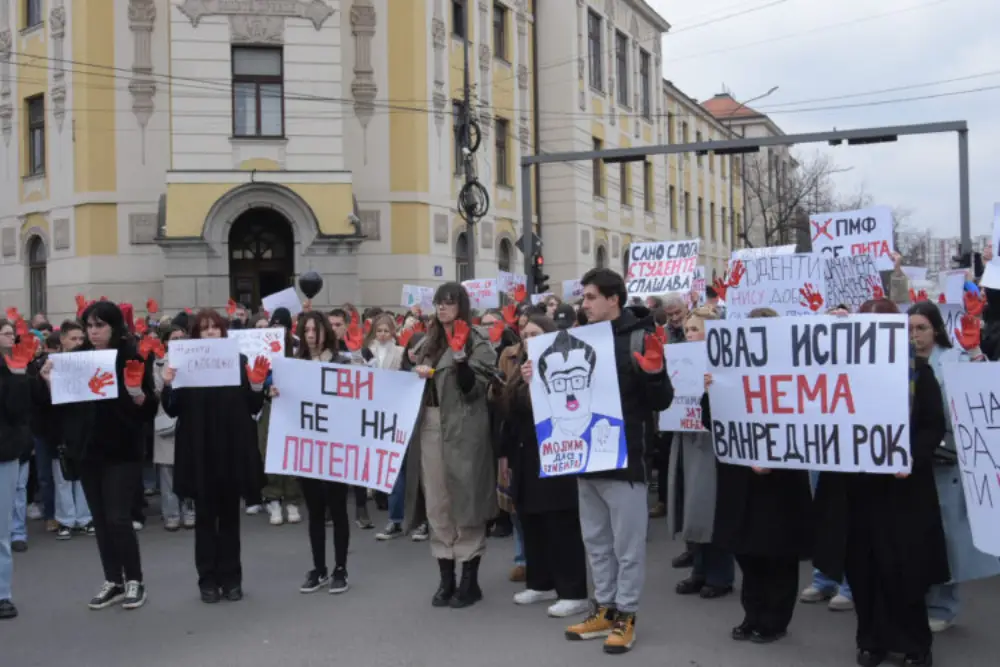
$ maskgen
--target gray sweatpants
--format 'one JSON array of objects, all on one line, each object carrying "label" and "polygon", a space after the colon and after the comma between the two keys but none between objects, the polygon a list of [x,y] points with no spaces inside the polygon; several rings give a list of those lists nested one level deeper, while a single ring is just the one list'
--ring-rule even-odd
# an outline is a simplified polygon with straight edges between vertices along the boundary
[{"label": "gray sweatpants", "polygon": [[633,483],[617,480],[580,478],[578,482],[579,509],[582,534],[591,569],[596,602],[602,606],[609,606],[626,613],[637,612],[645,575],[646,539],[648,525],[647,490],[645,483]]}]

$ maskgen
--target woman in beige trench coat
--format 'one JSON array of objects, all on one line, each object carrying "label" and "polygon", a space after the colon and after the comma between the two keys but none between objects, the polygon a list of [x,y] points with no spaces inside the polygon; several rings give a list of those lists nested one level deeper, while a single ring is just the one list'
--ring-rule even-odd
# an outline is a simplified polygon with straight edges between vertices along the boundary
[{"label": "woman in beige trench coat", "polygon": [[[495,352],[487,339],[472,327],[469,296],[459,283],[447,283],[438,288],[434,298],[436,316],[429,325],[427,334],[415,350],[415,372],[428,380],[418,424],[410,443],[407,461],[407,490],[405,515],[410,524],[421,519],[416,514],[417,485],[409,480],[419,480],[425,495],[432,555],[439,561],[441,581],[431,603],[436,607],[466,608],[482,598],[478,580],[479,563],[486,546],[486,522],[496,514],[496,478],[490,434],[487,393],[491,372],[495,365]],[[456,562],[461,563],[461,579],[456,588]]]}]

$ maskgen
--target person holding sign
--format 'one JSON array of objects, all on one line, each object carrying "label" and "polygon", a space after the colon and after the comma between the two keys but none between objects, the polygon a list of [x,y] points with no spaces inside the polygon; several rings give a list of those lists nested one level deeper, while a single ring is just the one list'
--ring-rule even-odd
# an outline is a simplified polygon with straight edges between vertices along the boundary
[{"label": "person holding sign", "polygon": [[[256,439],[256,424],[253,418],[263,405],[263,387],[270,365],[266,357],[258,357],[250,368],[247,358],[240,354],[240,385],[174,388],[172,384],[178,370],[169,364],[162,372],[162,399],[166,413],[176,419],[174,491],[178,497],[193,500],[197,509],[195,531],[195,556],[201,600],[206,603],[215,603],[224,597],[231,601],[242,600],[242,571],[240,557],[240,498],[254,498],[260,488],[262,465]],[[191,325],[191,339],[226,338],[227,323],[215,310],[205,309],[194,316]]]},{"label": "person holding sign", "polygon": [[[429,324],[426,336],[415,350],[417,375],[427,380],[418,432],[411,440],[407,462],[408,486],[418,487],[420,479],[426,495],[426,509],[431,531],[431,552],[439,564],[440,584],[432,599],[433,607],[466,608],[482,598],[478,577],[480,561],[486,547],[486,524],[496,513],[496,476],[486,392],[492,376],[496,356],[490,341],[472,328],[469,295],[460,283],[444,283],[435,293],[436,318]],[[415,516],[416,495],[408,492],[405,516]],[[456,561],[462,565],[460,582],[456,590]]]},{"label": "person holding sign", "polygon": [[[115,368],[94,375],[92,391],[105,391],[109,383],[117,386],[117,398],[61,404],[53,411],[63,423],[67,459],[77,468],[89,508],[92,512],[97,544],[106,582],[89,604],[90,609],[99,610],[120,603],[124,609],[138,609],[146,600],[139,546],[131,518],[132,503],[141,482],[146,430],[152,423],[159,405],[151,373],[137,351],[119,306],[102,299],[87,306],[80,317],[86,328],[86,340],[79,351],[116,351]],[[40,371],[50,401],[53,387],[52,370],[53,361],[50,357]]]},{"label": "person holding sign", "polygon": [[[932,665],[932,640],[925,597],[931,585],[949,581],[950,574],[933,468],[934,453],[947,432],[941,391],[926,360],[911,353],[909,390],[911,471],[894,474],[820,472],[816,489],[814,522],[824,528],[816,534],[814,566],[835,580],[845,575],[852,589],[857,617],[857,663],[863,667],[874,667],[884,662],[890,652],[905,654],[905,664],[916,667]],[[898,313],[897,305],[886,299],[865,301],[859,313]]]}]

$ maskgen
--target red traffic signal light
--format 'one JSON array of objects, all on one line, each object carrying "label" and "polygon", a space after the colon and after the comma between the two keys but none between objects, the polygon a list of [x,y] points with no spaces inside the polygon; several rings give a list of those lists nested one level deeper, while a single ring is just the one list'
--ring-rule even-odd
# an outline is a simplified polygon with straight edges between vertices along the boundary
[{"label": "red traffic signal light", "polygon": [[535,264],[538,266],[542,266],[544,263],[544,259],[542,255],[537,255],[535,259]]}]

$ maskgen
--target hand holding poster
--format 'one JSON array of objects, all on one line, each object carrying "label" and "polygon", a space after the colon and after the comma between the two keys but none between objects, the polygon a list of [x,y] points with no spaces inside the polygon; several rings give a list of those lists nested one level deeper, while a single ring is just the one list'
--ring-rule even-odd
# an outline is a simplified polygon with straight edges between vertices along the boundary
[{"label": "hand holding poster", "polygon": [[952,363],[943,365],[944,386],[949,399],[949,411],[961,472],[967,510],[972,530],[973,543],[980,552],[1000,557],[1000,442],[997,406],[1000,402],[996,388],[996,365],[989,363]]},{"label": "hand holding poster", "polygon": [[908,472],[911,468],[909,422],[909,343],[906,315],[854,315],[847,318],[820,316],[813,318],[772,318],[707,322],[708,372],[714,376],[709,392],[712,411],[712,437],[719,461],[747,466],[875,473]]},{"label": "hand holding poster", "polygon": [[626,283],[629,297],[641,297],[654,296],[677,292],[688,293],[692,288],[700,244],[699,240],[685,241],[638,243],[631,244],[628,249],[629,259]]},{"label": "hand holding poster", "polygon": [[707,363],[706,346],[705,342],[686,342],[665,345],[664,349],[667,369],[674,391],[674,398],[669,408],[659,414],[658,430],[669,432],[705,431],[702,421],[701,401],[705,391],[705,378]]},{"label": "hand holding poster", "polygon": [[825,311],[826,307],[823,262],[820,257],[810,254],[786,254],[731,261],[729,273],[729,287],[726,295],[727,317],[731,319],[745,318],[753,309],[766,307],[774,309],[780,316],[813,314]]},{"label": "hand holding poster", "polygon": [[540,452],[541,467],[540,476],[545,477],[627,468],[628,457],[615,358],[613,333],[609,322],[596,324],[538,336],[528,340],[528,356],[533,368],[530,394]]},{"label": "hand holding poster", "polygon": [[870,254],[875,258],[878,269],[887,271],[895,268],[891,255],[894,249],[893,230],[894,226],[892,210],[885,206],[876,206],[868,208],[850,211],[815,214],[810,216],[810,227],[813,251],[827,257],[836,258],[864,254]]},{"label": "hand holding poster", "polygon": [[881,276],[875,265],[874,258],[870,255],[852,256],[826,259],[824,273],[826,293],[826,305],[831,308],[841,304],[846,305],[851,312],[856,312],[863,303],[871,299],[885,297],[885,292]]},{"label": "hand holding poster", "polygon": [[246,356],[249,360],[253,360],[260,356],[264,356],[271,359],[285,355],[285,329],[279,328],[229,329],[227,336],[237,341],[240,353]]},{"label": "hand holding poster", "polygon": [[173,388],[237,386],[241,384],[240,351],[238,341],[233,338],[177,340],[170,341],[168,347],[168,362],[170,367],[176,370],[176,375],[172,384]]},{"label": "hand holding poster", "polygon": [[50,381],[52,405],[114,399],[118,397],[118,385],[116,373],[117,350],[93,350],[88,351],[53,354],[49,357],[52,362]]},{"label": "hand holding poster", "polygon": [[332,481],[390,492],[394,486],[419,413],[425,382],[413,373],[285,358],[277,358],[273,366],[273,383],[280,393],[272,402],[268,434],[266,472]]}]

